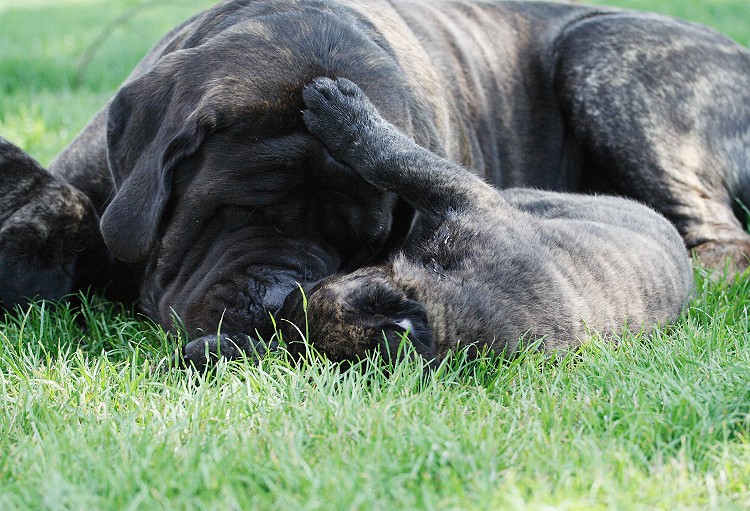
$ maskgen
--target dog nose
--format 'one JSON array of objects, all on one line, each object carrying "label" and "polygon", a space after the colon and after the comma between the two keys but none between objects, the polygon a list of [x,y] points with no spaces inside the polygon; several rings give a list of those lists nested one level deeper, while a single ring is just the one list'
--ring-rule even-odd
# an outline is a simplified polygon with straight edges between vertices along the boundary
[{"label": "dog nose", "polygon": [[269,311],[277,311],[283,304],[284,300],[291,290],[291,287],[282,286],[278,286],[268,290],[263,297],[264,308]]}]

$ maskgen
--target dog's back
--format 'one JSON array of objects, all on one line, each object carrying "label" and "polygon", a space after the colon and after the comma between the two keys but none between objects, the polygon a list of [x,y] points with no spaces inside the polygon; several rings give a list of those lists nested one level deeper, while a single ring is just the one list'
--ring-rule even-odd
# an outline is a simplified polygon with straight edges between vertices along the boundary
[{"label": "dog's back", "polygon": [[591,333],[616,334],[627,325],[633,330],[646,330],[671,322],[680,314],[691,294],[693,283],[691,263],[679,234],[666,219],[646,206],[618,197],[573,195],[527,189],[512,189],[498,192],[513,209],[467,208],[450,213],[435,235],[419,249],[398,257],[393,262],[393,278],[397,286],[408,290],[427,310],[437,359],[458,345],[488,345],[495,351],[514,351],[519,339],[542,340],[547,351],[564,350],[576,346]]},{"label": "dog's back", "polygon": [[600,331],[612,331],[623,326],[623,321],[635,327],[663,324],[672,320],[680,313],[689,297],[693,286],[692,267],[683,242],[674,226],[661,215],[648,207],[627,199],[609,196],[594,196],[565,194],[525,189],[510,189],[500,192],[501,196],[516,208],[531,214],[542,221],[539,228],[542,244],[554,254],[556,267],[573,281],[590,304],[592,312],[587,327]]}]

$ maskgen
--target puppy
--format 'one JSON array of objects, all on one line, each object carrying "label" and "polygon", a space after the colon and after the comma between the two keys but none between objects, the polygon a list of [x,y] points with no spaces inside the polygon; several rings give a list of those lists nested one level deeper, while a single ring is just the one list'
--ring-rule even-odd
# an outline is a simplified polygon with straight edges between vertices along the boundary
[{"label": "puppy", "polygon": [[646,206],[616,197],[572,195],[527,189],[496,190],[463,168],[420,147],[383,119],[358,86],[345,79],[318,78],[304,90],[304,121],[310,132],[321,140],[334,158],[377,187],[397,194],[410,203],[430,226],[416,243],[396,255],[387,263],[327,278],[289,296],[282,309],[284,338],[291,354],[302,355],[307,341],[334,361],[356,361],[377,348],[394,357],[405,335],[419,354],[433,362],[441,361],[451,349],[467,348],[473,355],[481,349],[512,354],[522,341],[539,341],[545,352],[563,352],[580,344],[592,331],[607,336],[625,327],[647,330],[676,319],[692,293],[693,279],[690,261],[679,233],[666,219]]},{"label": "puppy", "polygon": [[98,217],[89,199],[81,192],[51,175],[25,152],[0,137],[0,283],[0,307],[10,309],[31,299],[57,299],[67,294],[98,282],[97,271],[108,262],[98,225]]}]

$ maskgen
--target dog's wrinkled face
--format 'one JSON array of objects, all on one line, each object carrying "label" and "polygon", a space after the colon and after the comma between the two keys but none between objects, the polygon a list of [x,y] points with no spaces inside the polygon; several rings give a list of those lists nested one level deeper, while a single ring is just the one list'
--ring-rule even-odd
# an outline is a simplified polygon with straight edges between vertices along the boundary
[{"label": "dog's wrinkled face", "polygon": [[[313,45],[293,40],[313,26],[317,32],[336,22],[329,17],[290,28],[290,17],[265,17],[195,47],[167,54],[147,73],[129,82],[119,92],[109,108],[108,153],[117,193],[102,217],[101,230],[107,245],[120,260],[146,262],[145,280],[141,288],[142,307],[151,318],[170,329],[176,314],[190,335],[217,332],[271,336],[269,313],[277,310],[297,282],[313,282],[339,271],[353,268],[376,258],[407,234],[413,213],[392,194],[378,191],[350,170],[335,162],[319,141],[306,132],[302,122],[302,87],[317,75],[327,73],[348,75],[354,80],[370,84],[370,96],[381,103],[381,110],[409,133],[411,121],[400,85],[383,77],[397,75],[391,59],[371,57],[384,51],[363,39],[344,24],[329,33],[324,43],[355,47],[338,62],[336,52],[323,52]],[[310,54],[301,54],[299,48],[309,48]]]},{"label": "dog's wrinkled face", "polygon": [[4,139],[0,138],[0,257],[0,280],[3,284],[0,294],[0,306],[10,309],[33,298],[44,299],[57,299],[92,282],[92,275],[85,275],[83,269],[101,267],[106,254],[96,245],[99,238],[98,218],[91,203],[83,194],[52,176],[27,154]]},{"label": "dog's wrinkled face", "polygon": [[[267,339],[270,332],[269,312],[276,311],[297,282],[311,282],[372,256],[368,251],[360,252],[364,240],[367,248],[381,246],[388,235],[395,199],[373,189],[352,172],[333,161],[312,138],[300,133],[255,142],[225,132],[206,142],[200,153],[175,169],[178,173],[199,170],[193,177],[178,176],[173,185],[171,198],[165,209],[165,223],[156,246],[156,258],[144,284],[144,309],[164,324],[172,310],[184,321],[189,332],[201,329],[209,333],[221,323],[222,332],[258,334]],[[233,147],[229,154],[223,147]]]},{"label": "dog's wrinkled face", "polygon": [[279,314],[280,326],[288,351],[295,356],[304,356],[308,341],[332,360],[337,362],[363,359],[376,350],[380,350],[382,354],[395,360],[402,352],[400,346],[403,336],[407,336],[416,352],[427,360],[434,359],[433,339],[429,328],[426,310],[421,304],[411,299],[392,281],[386,268],[380,267],[367,267],[348,274],[329,277],[305,290],[301,288],[290,294]]}]

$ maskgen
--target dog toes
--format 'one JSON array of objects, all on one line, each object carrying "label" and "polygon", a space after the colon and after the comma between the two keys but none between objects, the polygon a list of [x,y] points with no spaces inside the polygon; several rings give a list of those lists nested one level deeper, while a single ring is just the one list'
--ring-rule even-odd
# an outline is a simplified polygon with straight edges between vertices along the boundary
[{"label": "dog toes", "polygon": [[317,121],[329,126],[332,131],[332,135],[345,129],[356,127],[369,121],[371,117],[376,117],[377,113],[368,99],[356,84],[344,78],[339,78],[335,80],[325,77],[318,77],[303,89],[303,97],[307,110],[307,119],[313,120],[317,116]]},{"label": "dog toes", "polygon": [[341,77],[335,80],[324,77],[318,77],[303,90],[303,98],[307,109],[303,113],[303,120],[311,134],[319,138],[337,160],[355,168],[370,157],[371,152],[377,153],[380,149],[375,149],[380,139],[385,137],[385,133],[381,127],[382,121],[377,111],[362,91],[352,82]]},{"label": "dog toes", "polygon": [[321,96],[324,99],[328,101],[340,100],[341,92],[337,84],[333,79],[326,77],[316,77],[313,81],[306,89],[311,89]]},{"label": "dog toes", "polygon": [[715,272],[715,276],[724,275],[729,280],[733,279],[741,275],[746,274],[750,266],[750,242],[739,240],[733,243],[712,241],[704,243],[693,248],[693,252],[701,265]]},{"label": "dog toes", "polygon": [[274,343],[266,344],[251,338],[245,335],[229,336],[225,334],[203,336],[188,343],[173,356],[171,366],[183,369],[191,368],[200,373],[204,372],[213,366],[222,358],[228,360],[248,359],[252,361],[258,360],[268,352],[276,349],[277,345]]},{"label": "dog toes", "polygon": [[356,99],[363,102],[368,101],[366,97],[359,87],[353,82],[345,78],[337,78],[335,84],[340,92],[348,96]]},{"label": "dog toes", "polygon": [[303,89],[303,98],[308,112],[312,115],[326,119],[336,120],[335,111],[335,106],[341,102],[343,98],[334,81],[329,78],[323,77],[319,77]]}]

